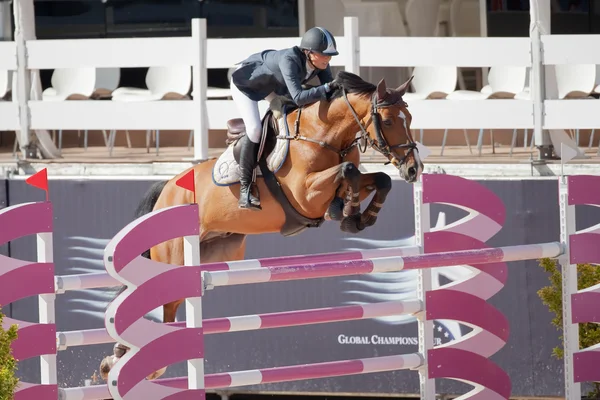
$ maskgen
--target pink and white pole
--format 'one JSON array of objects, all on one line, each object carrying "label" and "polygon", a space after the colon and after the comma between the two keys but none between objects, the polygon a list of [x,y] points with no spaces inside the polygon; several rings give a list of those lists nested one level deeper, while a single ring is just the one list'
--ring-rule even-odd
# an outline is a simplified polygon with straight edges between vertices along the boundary
[{"label": "pink and white pole", "polygon": [[211,271],[203,271],[204,280],[206,289],[211,289],[215,287],[270,282],[321,278],[387,272],[395,272],[407,269],[425,269],[448,266],[484,264],[525,260],[547,257],[556,257],[562,254],[563,250],[560,242],[551,242],[539,244],[510,246],[496,248],[425,254],[405,257],[386,257],[363,260],[340,262],[335,262],[254,269],[209,272]]}]

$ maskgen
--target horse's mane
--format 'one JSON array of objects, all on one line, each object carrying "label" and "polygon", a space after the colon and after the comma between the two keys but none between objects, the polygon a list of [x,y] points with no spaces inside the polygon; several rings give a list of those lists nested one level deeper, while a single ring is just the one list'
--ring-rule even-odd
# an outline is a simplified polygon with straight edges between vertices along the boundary
[{"label": "horse's mane", "polygon": [[[336,76],[335,81],[340,83],[346,91],[348,93],[352,93],[362,95],[370,95],[376,90],[377,86],[371,83],[364,80],[359,76],[353,73],[345,71],[339,71]],[[342,96],[341,90],[336,90],[331,97],[332,99],[337,98]]]},{"label": "horse's mane", "polygon": [[[364,80],[359,76],[353,73],[345,71],[339,71],[336,76],[335,81],[339,82],[348,93],[356,94],[364,96],[370,96],[377,88],[377,86]],[[285,104],[296,113],[297,107],[289,96],[276,96],[271,102],[269,106],[278,119],[281,115],[282,106]],[[329,101],[332,101],[343,96],[342,90],[337,90],[331,94]],[[315,102],[310,104],[311,105],[319,102]]]}]

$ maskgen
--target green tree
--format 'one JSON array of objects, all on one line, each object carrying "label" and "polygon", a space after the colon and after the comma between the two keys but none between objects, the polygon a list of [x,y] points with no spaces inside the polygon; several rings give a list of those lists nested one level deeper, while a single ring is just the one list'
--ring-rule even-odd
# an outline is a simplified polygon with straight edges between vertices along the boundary
[{"label": "green tree", "polygon": [[0,400],[9,400],[13,399],[13,395],[18,382],[18,380],[15,375],[16,369],[17,369],[16,362],[12,354],[11,344],[17,337],[17,326],[13,324],[7,331],[2,328],[2,324],[4,316],[0,308]]},{"label": "green tree", "polygon": [[[542,301],[555,316],[552,320],[552,324],[561,332],[563,328],[562,301],[562,277],[560,265],[556,259],[545,258],[538,261],[541,267],[550,274],[548,278],[550,282],[550,286],[544,287],[537,292]],[[577,284],[578,290],[584,289],[600,283],[600,266],[596,266],[591,264],[577,264]],[[579,325],[579,348],[586,348],[596,344],[600,343],[600,325],[595,323],[584,323]],[[588,394],[589,398],[600,398],[600,383],[593,383],[593,391]],[[553,355],[558,359],[564,358],[564,347],[558,346],[553,349]],[[564,346],[564,335],[559,336],[561,342]]]}]

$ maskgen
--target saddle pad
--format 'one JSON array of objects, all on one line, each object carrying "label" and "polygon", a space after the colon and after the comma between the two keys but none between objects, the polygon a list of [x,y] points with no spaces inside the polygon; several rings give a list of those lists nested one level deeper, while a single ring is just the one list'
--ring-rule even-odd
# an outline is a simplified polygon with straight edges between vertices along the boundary
[{"label": "saddle pad", "polygon": [[[231,143],[227,148],[218,158],[213,168],[212,174],[213,182],[219,186],[228,186],[239,183],[240,177],[240,171],[239,166],[233,155],[233,150],[235,143]],[[289,149],[289,140],[285,139],[277,139],[274,149],[267,157],[267,165],[270,171],[276,173],[281,167],[286,160]],[[278,120],[279,132],[285,132],[285,128],[283,125],[283,119]],[[257,176],[262,176],[260,169],[257,165],[256,172]]]}]

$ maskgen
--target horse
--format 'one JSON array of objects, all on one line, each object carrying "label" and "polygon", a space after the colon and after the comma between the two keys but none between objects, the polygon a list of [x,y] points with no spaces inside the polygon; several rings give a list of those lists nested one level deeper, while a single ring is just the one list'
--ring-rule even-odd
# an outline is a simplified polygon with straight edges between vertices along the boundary
[{"label": "horse", "polygon": [[[219,184],[217,173],[225,163],[218,164],[224,155],[194,165],[169,180],[154,183],[139,204],[135,214],[137,218],[152,211],[172,206],[192,203],[195,194],[178,186],[175,182],[192,170],[195,178],[197,203],[199,204],[200,240],[202,263],[244,260],[246,235],[280,232],[283,236],[293,236],[308,228],[320,226],[324,220],[339,221],[342,232],[356,233],[373,226],[392,186],[392,179],[383,172],[363,173],[359,170],[360,154],[370,147],[382,154],[397,168],[401,177],[408,183],[414,183],[424,168],[410,130],[412,117],[403,98],[412,77],[397,88],[387,88],[383,78],[376,86],[351,73],[341,70],[334,79],[342,85],[329,98],[288,110],[289,103],[280,98],[272,103],[263,120],[262,153],[259,164],[262,178],[255,177],[258,191],[263,193],[261,200],[262,211],[238,209],[239,186],[230,180],[227,184]],[[143,254],[147,258],[167,264],[183,265],[183,238],[163,242]],[[242,119],[230,119],[228,123],[229,160],[238,159],[237,144],[246,139]],[[111,367],[129,349],[121,344],[115,344],[114,355],[105,358],[101,364],[101,376],[106,380]],[[181,300],[163,305],[163,323],[174,322]],[[285,155],[278,164],[273,162],[276,148],[284,148]],[[375,192],[365,211],[361,213],[359,204],[373,192]],[[165,373],[166,367],[146,378],[154,379]],[[289,126],[294,122],[294,135],[290,134]]]}]

